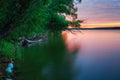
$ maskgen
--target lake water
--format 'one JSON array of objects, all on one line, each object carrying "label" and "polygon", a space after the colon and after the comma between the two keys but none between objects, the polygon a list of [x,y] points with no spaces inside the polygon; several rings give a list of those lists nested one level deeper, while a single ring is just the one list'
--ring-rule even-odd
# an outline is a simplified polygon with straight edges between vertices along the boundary
[{"label": "lake water", "polygon": [[120,30],[84,30],[82,31],[67,31],[63,32],[63,38],[65,39],[66,43],[67,46],[70,51],[73,51],[74,49],[78,49],[78,51],[75,58],[73,68],[75,72],[75,75],[73,80],[120,80]]}]

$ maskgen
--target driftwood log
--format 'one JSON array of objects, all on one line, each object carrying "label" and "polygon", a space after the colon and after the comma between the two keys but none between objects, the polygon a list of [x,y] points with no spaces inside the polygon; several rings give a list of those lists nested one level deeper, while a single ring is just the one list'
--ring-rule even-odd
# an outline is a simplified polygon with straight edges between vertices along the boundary
[{"label": "driftwood log", "polygon": [[30,46],[30,45],[38,43],[42,43],[46,41],[48,37],[46,34],[45,35],[41,37],[37,35],[32,36],[34,37],[28,38],[24,37],[24,36],[19,38],[19,40],[18,44],[24,47],[26,46]]}]

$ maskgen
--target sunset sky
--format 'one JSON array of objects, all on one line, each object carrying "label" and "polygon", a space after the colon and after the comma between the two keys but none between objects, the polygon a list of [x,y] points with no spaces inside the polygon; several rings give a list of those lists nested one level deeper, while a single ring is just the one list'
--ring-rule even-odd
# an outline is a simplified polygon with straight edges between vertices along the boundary
[{"label": "sunset sky", "polygon": [[82,0],[82,2],[79,6],[78,4],[78,19],[83,20],[84,20],[84,24],[83,22],[82,27],[86,28],[101,27],[120,27],[120,0]]}]

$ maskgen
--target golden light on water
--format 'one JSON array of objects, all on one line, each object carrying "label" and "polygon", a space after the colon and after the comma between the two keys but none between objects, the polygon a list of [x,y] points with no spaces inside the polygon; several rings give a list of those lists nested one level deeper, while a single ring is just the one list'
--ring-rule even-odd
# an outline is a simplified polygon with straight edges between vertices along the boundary
[{"label": "golden light on water", "polygon": [[62,34],[62,38],[64,39],[66,46],[67,47],[69,51],[73,51],[79,48],[80,50],[90,48],[94,49],[93,50],[93,51],[97,49],[95,48],[100,49],[106,49],[107,51],[107,48],[111,48],[111,49],[117,45],[119,44],[120,46],[119,40],[120,42],[120,31],[118,30],[106,30],[108,31],[104,30],[87,30],[77,31],[77,30],[73,32],[73,33],[67,30],[65,31],[63,31]]}]

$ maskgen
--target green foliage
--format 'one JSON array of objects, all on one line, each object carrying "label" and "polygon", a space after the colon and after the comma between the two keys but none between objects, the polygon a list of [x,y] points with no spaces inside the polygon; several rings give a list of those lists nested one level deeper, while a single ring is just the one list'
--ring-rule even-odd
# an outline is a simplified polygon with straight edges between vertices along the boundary
[{"label": "green foliage", "polygon": [[0,52],[4,53],[5,55],[9,57],[13,57],[14,51],[14,45],[9,42],[3,41],[1,41],[0,44]]},{"label": "green foliage", "polygon": [[[58,4],[60,5],[56,4],[57,5],[53,4],[52,3],[52,8],[51,9],[56,12],[62,13],[66,13],[69,14],[70,13],[68,9],[66,8],[64,4]],[[53,6],[54,6],[54,7],[53,8]]]},{"label": "green foliage", "polygon": [[[58,13],[62,13],[71,14],[71,9],[74,9],[73,0],[1,0],[0,3],[0,27],[1,25],[0,32],[1,32],[0,37],[1,35],[6,36],[7,34],[8,39],[12,39],[16,40],[20,37],[24,35],[24,36],[28,36],[32,35],[36,33],[44,33],[49,30],[53,32],[54,30],[57,31],[63,30],[63,29],[68,26],[66,25],[67,23],[63,17],[59,15],[58,14]],[[51,26],[48,28],[49,24]],[[60,27],[61,26],[63,27]]]},{"label": "green foliage", "polygon": [[70,14],[70,10],[68,10],[67,6],[71,4],[72,4],[72,0],[51,0],[52,2],[49,6],[53,11],[57,12]]},{"label": "green foliage", "polygon": [[64,29],[65,29],[68,24],[68,23],[63,16],[59,15],[55,13],[50,14],[52,15],[50,18],[48,25],[47,24],[47,29],[52,31],[52,32],[56,31],[60,31]]},{"label": "green foliage", "polygon": [[[24,10],[18,12],[23,14],[21,15],[22,14],[18,14],[18,18],[14,23],[14,30],[13,28],[9,35],[9,39],[13,39],[15,40],[24,35],[25,36],[30,36],[36,33],[44,33],[46,31],[45,28],[46,24],[48,23],[47,21],[49,17],[49,14],[44,6],[42,1],[40,0],[34,0],[32,1],[28,1],[30,2],[26,4],[28,5],[28,4],[30,5],[26,8],[25,9],[23,7],[22,10],[23,8]],[[24,4],[22,3],[20,4],[25,6]]]},{"label": "green foliage", "polygon": [[23,49],[19,46],[17,46],[11,42],[5,40],[1,40],[0,43],[0,55],[2,53],[6,56],[10,58],[17,59],[19,59],[20,60],[22,56],[21,53],[21,49]]},{"label": "green foliage", "polygon": [[[51,0],[51,2],[48,7],[49,7],[52,12],[54,13],[52,14],[51,15],[47,28],[48,26],[48,29],[52,31],[53,32],[59,31],[63,30],[67,28],[68,24],[73,26],[74,27],[80,27],[79,21],[76,21],[77,17],[76,10],[77,12],[77,8],[75,8],[74,4],[74,0]],[[67,15],[71,15],[72,19],[73,17],[73,22],[68,22],[65,20],[66,19],[60,16],[62,15],[58,15],[58,13],[63,14],[63,13]],[[81,0],[76,0],[79,2],[77,3],[81,2]]]},{"label": "green foliage", "polygon": [[[18,37],[25,35],[23,36],[27,36],[34,35],[36,33],[45,33],[46,29],[45,31],[46,24],[47,26],[47,21],[49,17],[49,15],[45,9],[44,8],[40,9],[42,8],[38,6],[40,5],[36,6],[35,5],[34,3],[33,5],[29,6],[31,7],[27,9],[29,10],[27,10],[25,16],[24,14],[23,20],[22,18],[19,24],[16,29],[11,32],[11,36],[9,37],[16,38],[20,38]],[[20,32],[21,31],[23,32]]]},{"label": "green foliage", "polygon": [[80,27],[81,26],[80,23],[84,22],[80,20],[75,20],[77,21],[69,21],[68,24],[73,27]]},{"label": "green foliage", "polygon": [[7,14],[8,10],[7,12],[7,8],[9,5],[10,1],[5,0],[1,0],[0,3],[0,22],[1,26],[0,24],[0,30],[3,26],[2,22],[3,24],[5,19],[6,19]]},{"label": "green foliage", "polygon": [[[74,13],[76,12],[73,12],[75,8],[74,5],[74,0],[50,0],[52,1],[50,5],[49,6],[52,10],[56,12],[69,14]],[[80,0],[75,0],[79,2],[78,3],[82,1]]]}]

